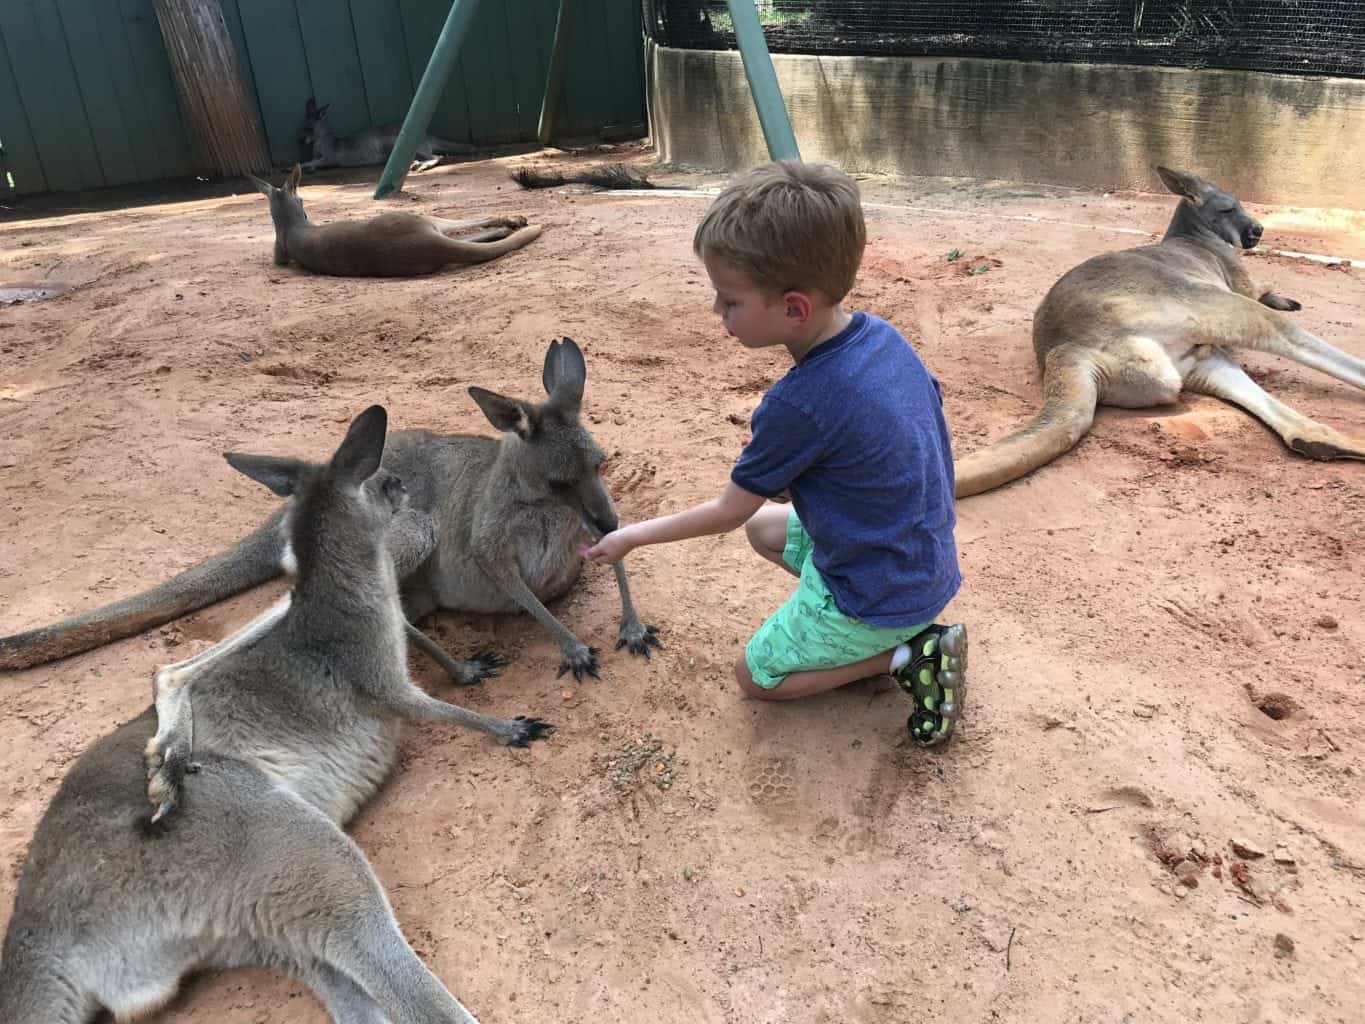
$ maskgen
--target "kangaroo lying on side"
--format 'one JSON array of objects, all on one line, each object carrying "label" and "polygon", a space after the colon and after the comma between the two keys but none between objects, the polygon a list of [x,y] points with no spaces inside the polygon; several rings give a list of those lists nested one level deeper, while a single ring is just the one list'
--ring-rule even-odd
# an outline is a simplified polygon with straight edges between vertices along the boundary
[{"label": "kangaroo lying on side", "polygon": [[[318,108],[311,97],[306,105],[304,126],[300,135],[301,142],[311,147],[313,158],[302,165],[309,172],[325,168],[367,166],[385,163],[395,144],[402,124],[394,123],[363,129],[344,138],[337,137],[325,118],[331,104]],[[427,170],[439,163],[439,156],[470,155],[477,149],[469,144],[449,141],[425,134],[417,147],[411,169],[415,171]]]},{"label": "kangaroo lying on side", "polygon": [[1365,458],[1365,444],[1313,421],[1271,397],[1250,378],[1227,350],[1241,348],[1277,353],[1365,389],[1365,360],[1349,355],[1293,324],[1282,312],[1301,309],[1299,303],[1255,286],[1243,267],[1237,247],[1254,248],[1263,230],[1232,195],[1193,175],[1157,167],[1164,184],[1182,199],[1161,243],[1091,258],[1067,273],[1052,287],[1034,315],[1033,344],[1043,375],[1044,407],[1028,425],[957,462],[956,495],[962,497],[990,490],[1039,468],[1073,447],[1090,428],[1097,403],[1133,409],[1176,403],[1183,389],[1220,398],[1244,409],[1265,423],[1295,452],[1314,459]]},{"label": "kangaroo lying on side", "polygon": [[[541,234],[541,226],[527,226],[525,217],[501,217],[452,220],[403,212],[384,213],[365,220],[347,220],[318,225],[309,221],[297,192],[302,170],[297,163],[280,188],[252,176],[255,186],[267,196],[275,231],[274,262],[283,267],[292,259],[310,272],[339,276],[403,277],[430,274],[452,263],[482,263],[527,245]],[[449,232],[487,229],[462,239],[450,238]]]},{"label": "kangaroo lying on side", "polygon": [[[408,618],[418,623],[435,609],[492,613],[525,610],[557,639],[564,657],[559,671],[597,676],[597,653],[556,620],[542,603],[565,593],[582,569],[578,545],[584,529],[595,537],[617,528],[617,515],[598,472],[604,456],[578,418],[587,371],[581,350],[568,338],[549,345],[541,377],[549,400],[540,406],[473,387],[469,391],[494,426],[505,432],[501,438],[408,431],[392,434],[385,451],[385,467],[405,479],[413,508],[430,514],[436,522],[436,548],[418,566],[402,574],[403,599]],[[287,541],[287,521],[294,507],[292,502],[238,544],[143,593],[39,629],[0,638],[0,669],[18,670],[84,651],[160,624],[256,586],[290,569],[295,560]],[[661,646],[654,627],[643,625],[635,612],[622,562],[613,566],[623,607],[617,646],[648,658],[650,646]],[[417,629],[409,627],[410,640],[439,663],[457,684],[473,683],[493,673],[497,660],[486,656],[459,663]]]},{"label": "kangaroo lying on side", "polygon": [[286,611],[228,641],[194,668],[194,735],[197,769],[187,782],[179,814],[163,826],[148,823],[141,755],[157,725],[150,709],[94,744],[72,766],[37,828],[21,875],[0,961],[0,1019],[7,1024],[82,1024],[104,1009],[122,1021],[154,1010],[169,1001],[188,972],[253,964],[281,967],[309,985],[341,1024],[368,1022],[471,1024],[475,1019],[426,968],[405,941],[382,889],[360,850],[340,828],[375,791],[392,767],[404,717],[486,727],[508,742],[526,742],[545,734],[544,722],[489,720],[428,697],[408,678],[398,576],[385,534],[407,502],[403,482],[383,466],[386,414],[378,405],[360,414],[328,464],[235,455],[233,465],[295,501],[290,540],[299,575]]}]

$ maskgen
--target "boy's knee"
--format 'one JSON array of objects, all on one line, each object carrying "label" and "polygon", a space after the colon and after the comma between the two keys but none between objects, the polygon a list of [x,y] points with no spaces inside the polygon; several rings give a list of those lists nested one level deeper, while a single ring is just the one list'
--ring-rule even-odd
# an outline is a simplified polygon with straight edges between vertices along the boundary
[{"label": "boy's knee", "polygon": [[745,656],[741,655],[735,663],[735,677],[742,694],[749,699],[766,700],[773,699],[773,691],[761,687],[754,681]]}]

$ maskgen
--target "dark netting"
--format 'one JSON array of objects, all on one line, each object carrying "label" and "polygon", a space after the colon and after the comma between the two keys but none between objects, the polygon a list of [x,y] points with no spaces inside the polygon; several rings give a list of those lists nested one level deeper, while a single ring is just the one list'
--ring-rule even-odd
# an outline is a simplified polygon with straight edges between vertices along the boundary
[{"label": "dark netting", "polygon": [[[759,15],[770,49],[777,53],[967,56],[1030,60],[1133,63],[1365,77],[1365,0],[758,0]],[[647,28],[660,44],[695,49],[728,49],[736,45],[725,0],[645,0]]]}]

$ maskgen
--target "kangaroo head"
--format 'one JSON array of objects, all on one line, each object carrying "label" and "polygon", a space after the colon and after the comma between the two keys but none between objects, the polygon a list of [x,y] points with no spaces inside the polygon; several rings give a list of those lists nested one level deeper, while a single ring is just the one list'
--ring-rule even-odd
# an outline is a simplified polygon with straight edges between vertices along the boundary
[{"label": "kangaroo head", "polygon": [[308,148],[310,152],[317,156],[316,145],[331,134],[330,127],[325,120],[330,104],[323,105],[320,109],[311,96],[306,105],[304,121],[299,137],[301,143]]},{"label": "kangaroo head", "polygon": [[551,500],[567,506],[579,516],[588,532],[596,537],[616,529],[618,522],[613,504],[599,475],[605,456],[579,418],[587,370],[583,354],[572,338],[551,341],[544,362],[542,380],[548,399],[538,404],[504,396],[478,387],[469,387],[469,392],[494,427],[517,437],[517,475],[522,497],[530,501]]},{"label": "kangaroo head", "polygon": [[1208,181],[1188,173],[1157,167],[1157,171],[1169,191],[1183,198],[1182,206],[1188,210],[1194,221],[1189,227],[1201,228],[1234,247],[1253,248],[1259,243],[1264,229],[1242,206],[1236,197]]},{"label": "kangaroo head", "polygon": [[401,479],[381,466],[387,427],[386,410],[374,404],[353,420],[343,441],[326,464],[282,457],[229,452],[224,455],[230,465],[283,497],[292,498],[289,526],[290,541],[298,563],[301,583],[309,568],[323,559],[334,565],[359,563],[367,569],[392,517],[408,503],[407,491]]},{"label": "kangaroo head", "polygon": [[251,174],[251,179],[258,189],[268,198],[271,217],[276,233],[274,258],[277,264],[282,266],[288,264],[287,233],[291,227],[307,223],[308,219],[297,191],[302,175],[301,166],[296,163],[282,185],[278,188]]}]

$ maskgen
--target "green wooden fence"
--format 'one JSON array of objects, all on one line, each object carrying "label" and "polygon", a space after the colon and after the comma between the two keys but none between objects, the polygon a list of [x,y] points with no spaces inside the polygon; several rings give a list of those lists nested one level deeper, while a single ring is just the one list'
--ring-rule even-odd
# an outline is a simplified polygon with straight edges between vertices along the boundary
[{"label": "green wooden fence", "polygon": [[[7,175],[18,193],[70,190],[185,176],[195,169],[193,145],[181,112],[151,0],[0,0],[0,195]],[[273,160],[282,165],[304,157],[298,137],[307,98],[330,105],[329,120],[338,134],[402,119],[449,8],[450,0],[219,0]],[[494,145],[535,139],[559,0],[481,0],[464,51],[432,119],[431,133],[452,140]],[[640,0],[580,0],[560,128],[563,135],[589,136],[607,127],[645,122]]]}]

